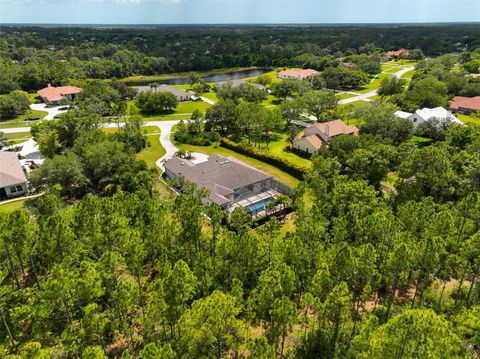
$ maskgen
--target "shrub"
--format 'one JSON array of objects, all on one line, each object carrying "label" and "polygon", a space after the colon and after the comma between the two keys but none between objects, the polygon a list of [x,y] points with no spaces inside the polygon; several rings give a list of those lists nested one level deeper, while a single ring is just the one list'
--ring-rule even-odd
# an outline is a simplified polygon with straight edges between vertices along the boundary
[{"label": "shrub", "polygon": [[221,145],[226,148],[270,164],[276,167],[301,180],[307,171],[306,167],[293,163],[285,159],[278,156],[272,154],[268,152],[256,149],[244,144],[239,144],[233,141],[226,138],[221,139]]}]

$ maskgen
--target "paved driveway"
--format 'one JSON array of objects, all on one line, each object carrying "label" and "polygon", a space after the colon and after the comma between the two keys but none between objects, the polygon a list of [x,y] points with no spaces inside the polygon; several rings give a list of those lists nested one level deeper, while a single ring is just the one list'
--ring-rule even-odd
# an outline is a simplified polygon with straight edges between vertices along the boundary
[{"label": "paved driveway", "polygon": [[30,107],[33,110],[44,111],[48,113],[44,118],[45,120],[49,120],[53,119],[56,115],[67,112],[67,110],[61,110],[59,109],[66,106],[61,106],[49,107],[48,108],[46,104],[31,104]]}]

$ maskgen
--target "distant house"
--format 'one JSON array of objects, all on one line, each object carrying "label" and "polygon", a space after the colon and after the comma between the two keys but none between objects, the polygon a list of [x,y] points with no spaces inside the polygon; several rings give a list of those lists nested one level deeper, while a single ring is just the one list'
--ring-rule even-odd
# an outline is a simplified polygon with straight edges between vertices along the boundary
[{"label": "distant house", "polygon": [[343,134],[355,136],[359,134],[359,129],[353,125],[347,125],[342,120],[338,119],[336,120],[324,123],[317,123],[305,129],[303,136],[296,139],[293,143],[293,148],[307,153],[312,154],[319,150],[321,146],[328,145],[332,138]]},{"label": "distant house", "polygon": [[74,100],[79,93],[82,92],[82,89],[74,86],[66,86],[54,87],[49,84],[47,87],[37,91],[43,102],[47,104],[60,104],[65,102],[69,100]]},{"label": "distant house", "polygon": [[17,155],[15,152],[10,152],[0,151],[0,200],[21,196],[27,193],[27,180]]},{"label": "distant house", "polygon": [[179,102],[192,100],[191,99],[191,95],[192,96],[189,92],[179,89],[176,88],[172,86],[164,84],[159,84],[161,85],[153,86],[144,86],[137,88],[137,92],[139,93],[146,92],[158,93],[159,92],[167,92],[171,93],[176,96],[176,97]]},{"label": "distant house", "polygon": [[279,72],[278,77],[282,79],[287,79],[291,78],[296,79],[301,79],[301,80],[321,74],[319,73],[321,72],[311,69],[304,69],[300,70],[284,70]]},{"label": "distant house", "polygon": [[258,89],[265,90],[266,90],[266,87],[264,85],[256,83],[251,83],[241,79],[234,79],[232,80],[219,82],[217,83],[216,84],[217,87],[222,87],[228,84],[231,84],[232,87],[235,88],[245,84],[253,86]]},{"label": "distant house", "polygon": [[409,56],[412,52],[412,50],[411,49],[401,48],[399,50],[393,51],[388,51],[385,55],[385,59],[389,60],[397,58],[401,56],[405,56],[405,57]]},{"label": "distant house", "polygon": [[450,111],[465,114],[469,114],[473,112],[480,111],[480,96],[472,97],[455,96],[452,100],[450,104]]},{"label": "distant house", "polygon": [[178,182],[180,178],[193,182],[199,187],[206,188],[209,192],[208,197],[203,200],[205,204],[217,203],[228,214],[238,207],[242,207],[255,217],[260,217],[266,214],[265,210],[269,202],[273,200],[276,195],[283,194],[291,196],[293,192],[291,188],[276,180],[272,177],[232,157],[223,157],[213,154],[205,161],[199,163],[194,161],[175,157],[167,161],[164,166],[165,170],[164,176],[168,179]]},{"label": "distant house", "polygon": [[431,119],[437,119],[442,122],[451,122],[456,124],[463,125],[463,123],[454,116],[453,116],[451,112],[447,110],[442,107],[437,107],[432,109],[430,108],[425,108],[417,110],[413,113],[406,112],[402,111],[396,111],[395,116],[402,119],[408,119],[413,122],[414,125],[417,126],[422,123]]}]

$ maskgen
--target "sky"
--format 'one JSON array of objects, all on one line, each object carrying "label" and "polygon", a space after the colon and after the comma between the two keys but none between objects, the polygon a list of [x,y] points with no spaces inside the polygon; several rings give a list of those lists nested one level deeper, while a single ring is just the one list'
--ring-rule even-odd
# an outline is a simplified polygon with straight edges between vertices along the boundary
[{"label": "sky", "polygon": [[70,24],[236,24],[301,23],[369,23],[480,22],[480,0],[0,0],[0,23]]}]

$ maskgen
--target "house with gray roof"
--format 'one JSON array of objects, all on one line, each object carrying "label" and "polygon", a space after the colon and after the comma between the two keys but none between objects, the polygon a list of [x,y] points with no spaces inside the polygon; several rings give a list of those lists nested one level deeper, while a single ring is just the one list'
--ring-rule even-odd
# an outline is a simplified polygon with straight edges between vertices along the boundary
[{"label": "house with gray roof", "polygon": [[171,93],[176,96],[176,97],[179,102],[192,100],[191,99],[191,94],[188,92],[174,87],[166,84],[158,84],[160,85],[142,86],[137,88],[137,93],[148,92],[154,93],[161,92],[167,92]]},{"label": "house with gray roof", "polygon": [[27,194],[27,180],[17,155],[15,152],[0,151],[0,200],[12,198],[21,196]]},{"label": "house with gray roof", "polygon": [[178,183],[181,178],[194,183],[201,188],[206,188],[209,192],[208,197],[204,198],[204,204],[217,203],[227,214],[240,206],[254,217],[260,217],[265,215],[265,208],[278,194],[293,195],[293,190],[289,187],[275,179],[271,176],[232,157],[224,157],[214,154],[206,160],[200,163],[178,157],[174,157],[166,162],[164,166],[165,170],[164,177]]}]

